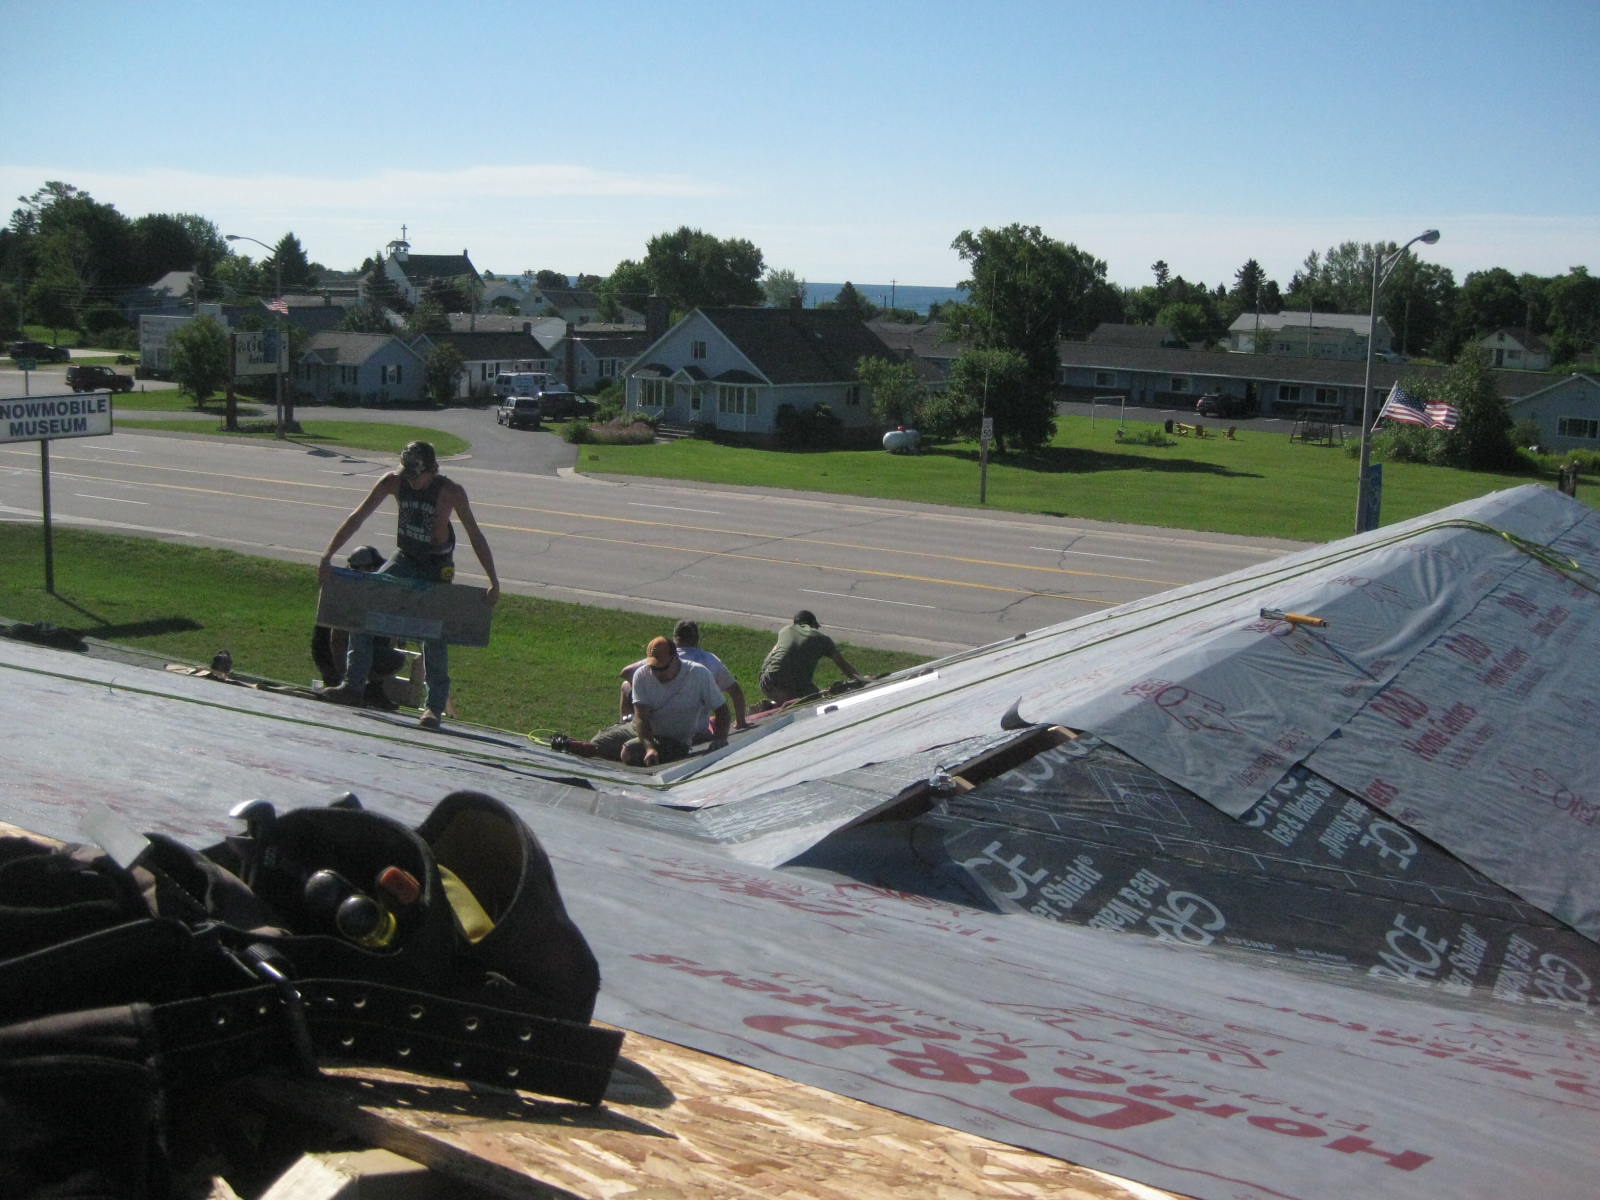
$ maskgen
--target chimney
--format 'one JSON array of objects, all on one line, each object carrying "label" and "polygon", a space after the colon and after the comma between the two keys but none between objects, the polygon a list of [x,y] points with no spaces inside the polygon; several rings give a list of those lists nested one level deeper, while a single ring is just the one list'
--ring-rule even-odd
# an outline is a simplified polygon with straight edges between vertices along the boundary
[{"label": "chimney", "polygon": [[532,321],[524,321],[522,324],[522,330],[525,335],[532,336]]},{"label": "chimney", "polygon": [[646,302],[646,342],[653,343],[666,333],[669,312],[668,304],[665,297],[650,295]]}]

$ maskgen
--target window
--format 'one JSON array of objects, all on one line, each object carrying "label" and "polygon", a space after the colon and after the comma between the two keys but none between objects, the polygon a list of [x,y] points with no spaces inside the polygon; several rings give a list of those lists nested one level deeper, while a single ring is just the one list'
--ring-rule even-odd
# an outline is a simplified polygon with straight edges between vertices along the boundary
[{"label": "window", "polygon": [[696,340],[691,342],[691,358],[697,360],[704,360],[707,356],[707,343],[703,340]]},{"label": "window", "polygon": [[1289,403],[1299,403],[1301,396],[1301,390],[1299,386],[1293,385],[1278,385],[1278,401]]},{"label": "window", "polygon": [[1095,373],[1094,384],[1097,388],[1105,388],[1115,386],[1115,372],[1099,371]]},{"label": "window", "polygon": [[1181,394],[1189,392],[1190,388],[1190,380],[1185,377],[1172,377],[1170,381],[1170,391],[1177,394]]},{"label": "window", "polygon": [[847,385],[846,391],[845,402],[847,407],[852,407],[859,406],[861,395],[861,386],[857,384]]},{"label": "window", "polygon": [[402,365],[397,364],[382,367],[382,382],[386,385],[399,385],[402,381]]},{"label": "window", "polygon": [[1594,440],[1600,437],[1600,420],[1565,418],[1558,418],[1557,429],[1558,436],[1579,439]]},{"label": "window", "polygon": [[638,404],[640,408],[665,408],[669,399],[670,382],[660,379],[642,379],[639,383],[639,397]]},{"label": "window", "polygon": [[696,388],[691,392],[690,405],[691,411],[696,413],[700,412],[702,404],[702,393],[700,389]]},{"label": "window", "polygon": [[718,412],[722,415],[754,415],[756,408],[755,388],[732,385],[718,385]]},{"label": "window", "polygon": [[613,359],[599,359],[597,365],[598,373],[601,378],[610,378],[615,377],[616,373],[617,360]]},{"label": "window", "polygon": [[1319,387],[1316,391],[1316,403],[1320,405],[1339,406],[1339,388]]},{"label": "window", "polygon": [[338,369],[339,385],[344,386],[355,386],[358,381],[358,368],[352,365],[341,365]]}]

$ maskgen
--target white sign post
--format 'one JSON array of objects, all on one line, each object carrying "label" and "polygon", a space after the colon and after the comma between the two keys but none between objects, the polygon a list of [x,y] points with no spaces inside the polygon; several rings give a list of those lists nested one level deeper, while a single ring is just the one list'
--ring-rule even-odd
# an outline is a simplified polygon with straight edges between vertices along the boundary
[{"label": "white sign post", "polygon": [[45,590],[54,595],[49,462],[49,441],[58,438],[108,435],[112,433],[113,410],[111,392],[75,394],[0,399],[0,443],[34,440],[40,441],[42,504],[45,553]]}]

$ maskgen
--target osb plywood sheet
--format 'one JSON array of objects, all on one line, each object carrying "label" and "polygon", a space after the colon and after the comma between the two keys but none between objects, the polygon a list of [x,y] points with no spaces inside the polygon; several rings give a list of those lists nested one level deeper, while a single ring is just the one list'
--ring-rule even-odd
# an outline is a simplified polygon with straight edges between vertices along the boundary
[{"label": "osb plywood sheet", "polygon": [[1060,1161],[933,1124],[631,1032],[603,1107],[592,1108],[377,1068],[336,1068],[322,1082],[274,1079],[257,1088],[268,1102],[332,1125],[461,1180],[513,1197],[580,1197],[584,1200],[679,1200],[713,1198],[776,1200],[963,1200],[974,1197],[1068,1200],[1145,1200],[1172,1195]]}]

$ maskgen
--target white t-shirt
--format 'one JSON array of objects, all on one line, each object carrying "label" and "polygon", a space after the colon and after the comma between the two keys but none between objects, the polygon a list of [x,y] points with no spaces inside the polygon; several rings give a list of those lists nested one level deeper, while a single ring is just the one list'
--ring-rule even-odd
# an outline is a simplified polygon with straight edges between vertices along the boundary
[{"label": "white t-shirt", "polygon": [[632,683],[634,704],[649,708],[650,727],[655,733],[689,744],[699,730],[706,726],[710,713],[724,704],[722,692],[708,668],[684,658],[680,656],[680,667],[674,680],[664,682],[646,666],[635,672]]},{"label": "white t-shirt", "polygon": [[679,646],[677,652],[681,658],[700,664],[710,671],[718,687],[725,693],[735,685],[735,679],[720,658],[709,651],[697,646]]}]

